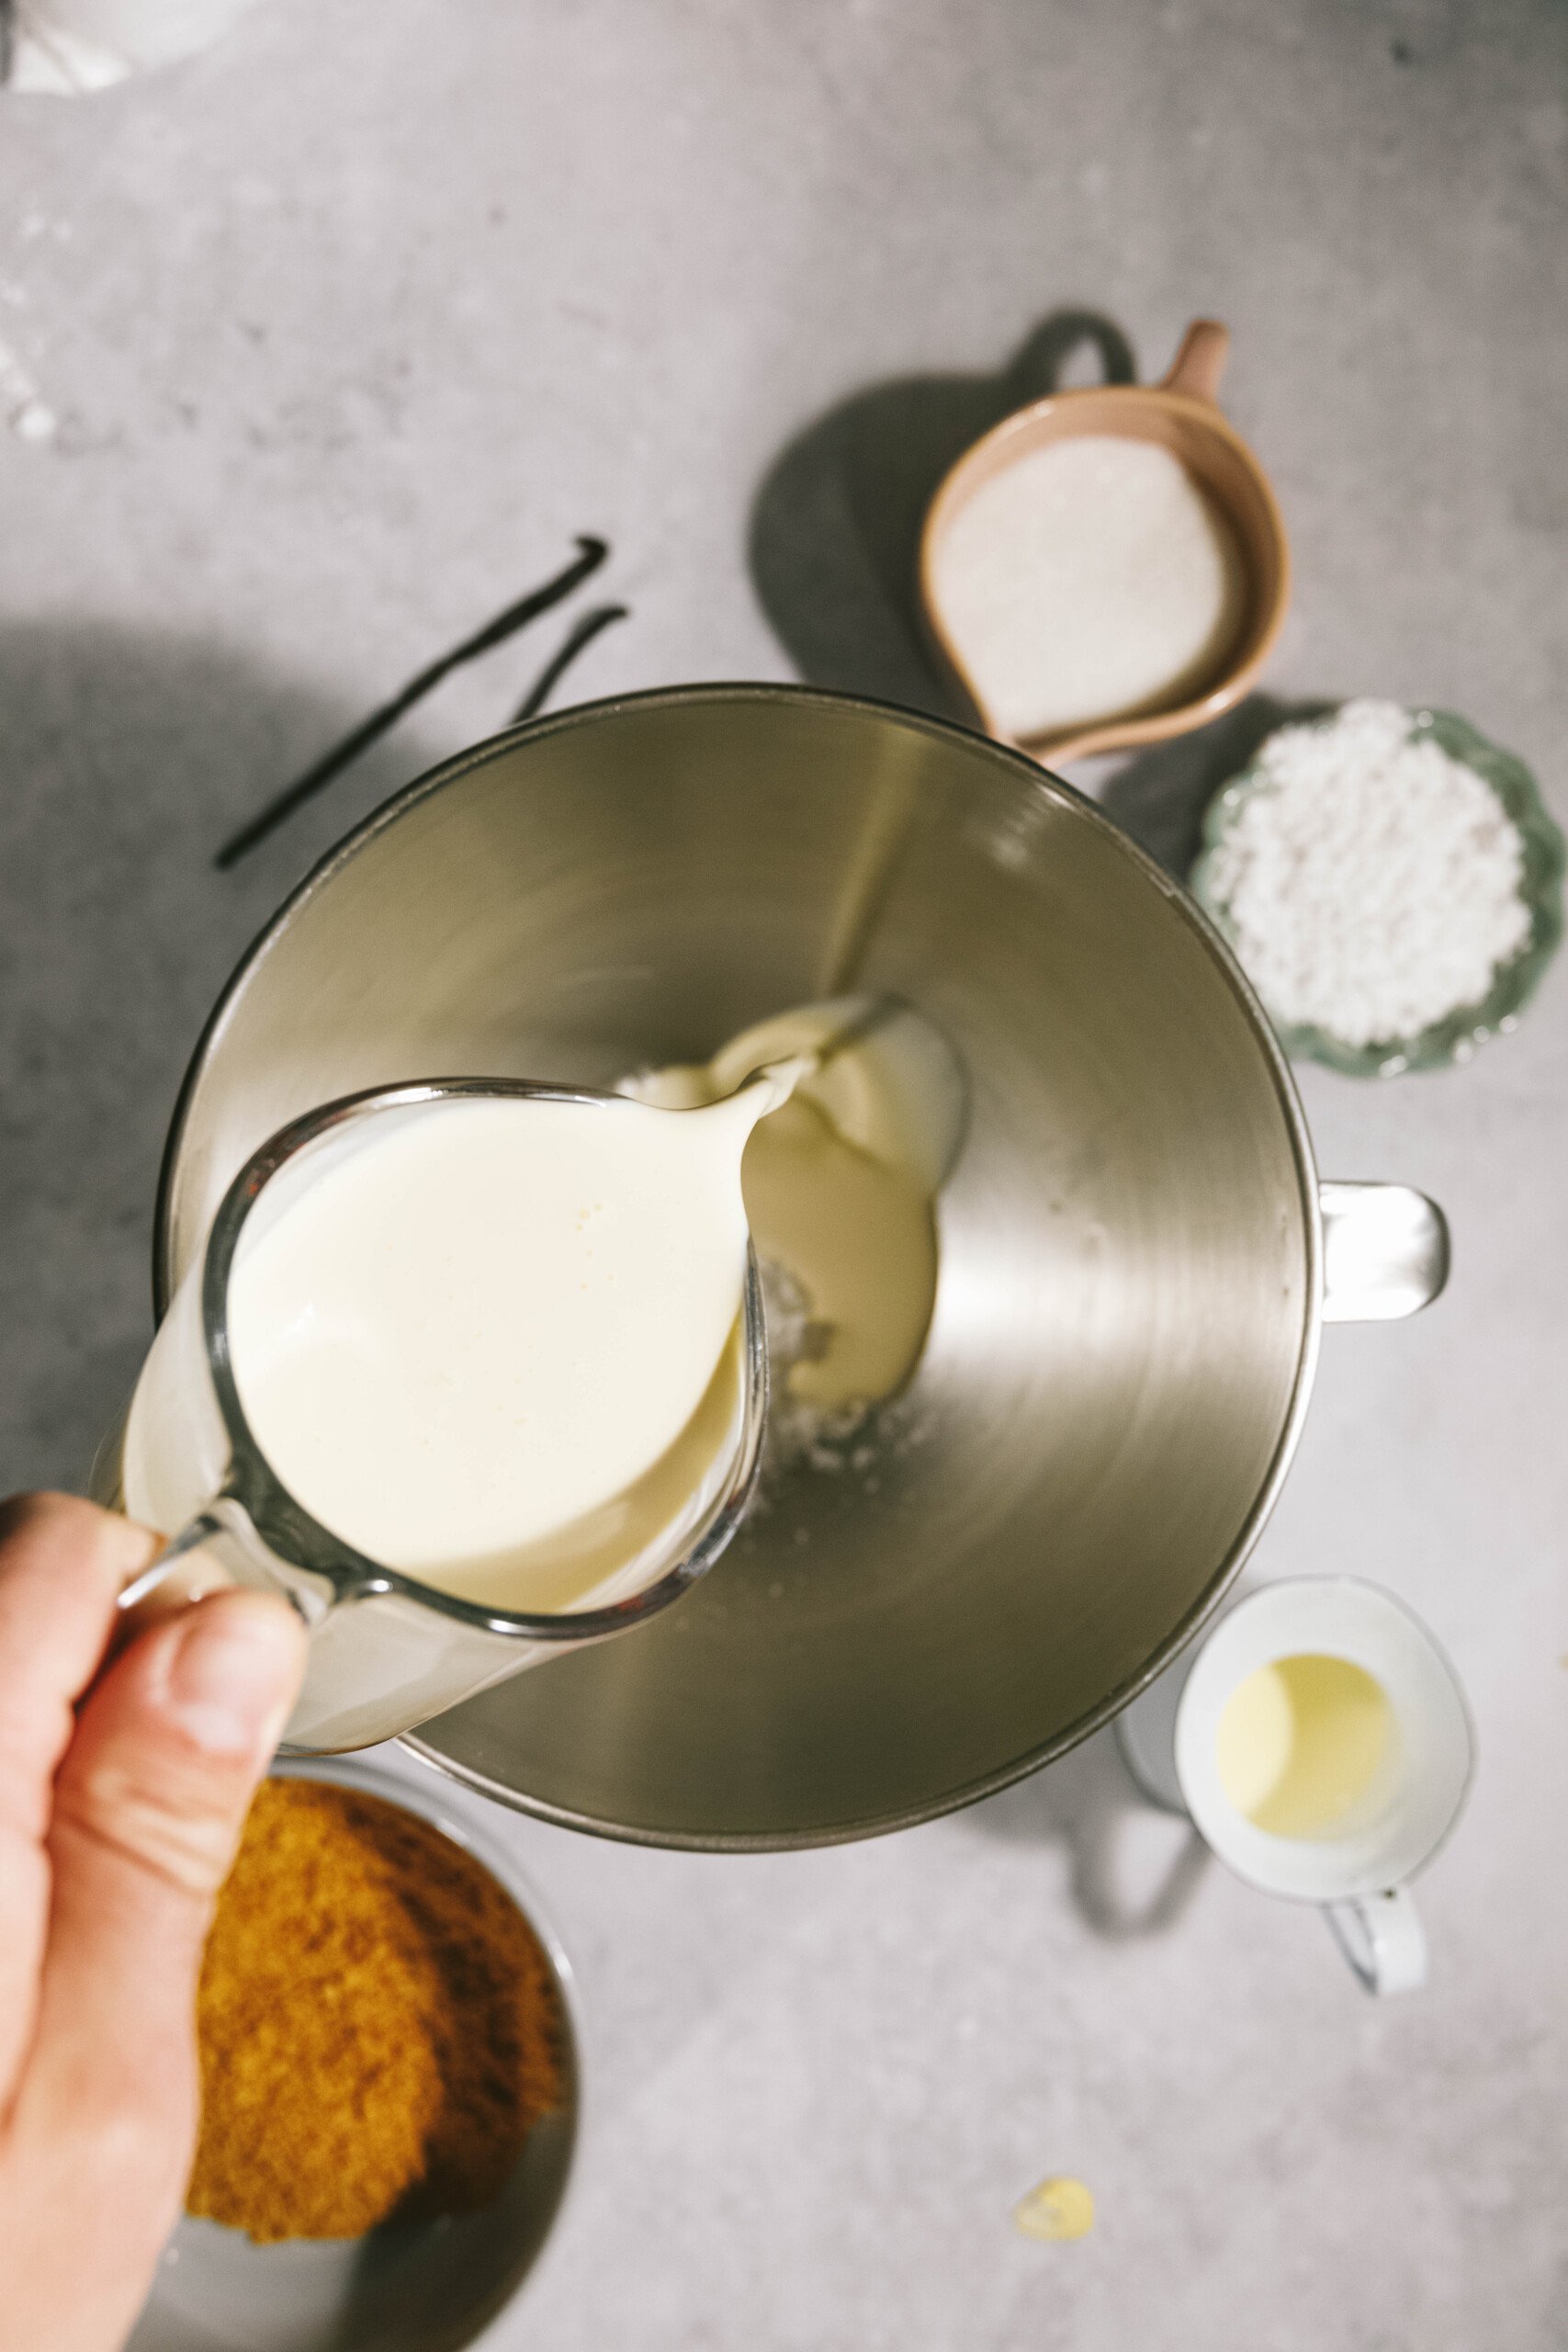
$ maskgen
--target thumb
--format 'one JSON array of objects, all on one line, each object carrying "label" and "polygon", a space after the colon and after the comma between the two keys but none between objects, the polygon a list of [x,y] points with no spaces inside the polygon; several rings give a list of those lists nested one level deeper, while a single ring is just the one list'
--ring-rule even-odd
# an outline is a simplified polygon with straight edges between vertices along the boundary
[{"label": "thumb", "polygon": [[251,1795],[272,1754],[301,1676],[304,1631],[285,1603],[253,1591],[218,1592],[141,1635],[115,1663],[85,1704],[57,1779],[49,1846],[54,1883],[38,2030],[18,2108],[39,2103],[74,2132],[166,2118],[177,2172],[194,2123],[193,2017],[196,1979],[214,1898],[231,1863]]}]

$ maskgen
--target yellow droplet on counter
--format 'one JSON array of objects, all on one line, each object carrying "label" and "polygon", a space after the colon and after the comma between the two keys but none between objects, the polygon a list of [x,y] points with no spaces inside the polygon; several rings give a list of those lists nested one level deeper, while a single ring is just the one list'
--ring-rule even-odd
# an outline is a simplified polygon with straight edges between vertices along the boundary
[{"label": "yellow droplet on counter", "polygon": [[1024,2234],[1043,2240],[1060,2241],[1076,2240],[1086,2236],[1093,2228],[1095,2209],[1093,2195],[1083,2182],[1068,2177],[1051,2177],[1038,2184],[1014,2209],[1015,2226]]}]

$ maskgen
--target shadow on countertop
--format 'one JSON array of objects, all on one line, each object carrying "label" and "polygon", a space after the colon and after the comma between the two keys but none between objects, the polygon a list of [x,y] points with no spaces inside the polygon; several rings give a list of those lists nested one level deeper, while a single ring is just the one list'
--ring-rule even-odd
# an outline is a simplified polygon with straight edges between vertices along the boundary
[{"label": "shadow on countertop", "polygon": [[1258,692],[1202,729],[1131,756],[1098,791],[1099,804],[1168,871],[1184,882],[1200,847],[1203,814],[1213,795],[1249,763],[1266,737],[1281,726],[1321,716],[1337,706],[1326,699],[1287,702]]},{"label": "shadow on countertop", "polygon": [[351,703],[272,671],[243,650],[193,636],[88,619],[50,619],[0,628],[0,1197],[7,1204],[7,1245],[0,1264],[0,1312],[13,1339],[0,1383],[0,1486],[81,1485],[98,1439],[124,1404],[150,1336],[151,1225],[163,1139],[187,1058],[227,974],[277,903],[334,838],[438,756],[428,737],[404,728],[233,875],[214,872],[212,854],[233,823],[361,715]]},{"label": "shadow on countertop", "polygon": [[919,542],[926,511],[942,476],[969,446],[1012,412],[1065,386],[1069,359],[1085,346],[1098,356],[1105,381],[1130,382],[1135,374],[1132,345],[1115,322],[1087,310],[1063,309],[1043,320],[1002,369],[992,375],[916,376],[876,384],[850,396],[806,427],[777,457],[757,492],[750,523],[749,558],[753,582],[768,618],[807,684],[876,696],[951,718],[964,716],[923,650],[916,582]]},{"label": "shadow on countertop", "polygon": [[[1185,1916],[1207,1871],[1210,1853],[1195,1829],[1156,1808],[1142,1794],[1122,1758],[1112,1727],[1107,1726],[1054,1765],[968,1810],[961,1818],[979,1834],[1013,1843],[1062,1846],[1067,1857],[1069,1891],[1076,1908],[1091,1931],[1106,1941],[1129,1942],[1170,1933]],[[1128,1850],[1136,1830],[1153,1831],[1160,1851],[1152,1885],[1147,1868],[1130,1870]]]}]

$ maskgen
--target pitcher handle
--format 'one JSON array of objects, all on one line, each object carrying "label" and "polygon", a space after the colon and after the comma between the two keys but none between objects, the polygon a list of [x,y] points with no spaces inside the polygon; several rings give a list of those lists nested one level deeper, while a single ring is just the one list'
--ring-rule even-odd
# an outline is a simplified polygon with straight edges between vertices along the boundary
[{"label": "pitcher handle", "polygon": [[1212,319],[1197,319],[1189,324],[1176,356],[1160,388],[1217,403],[1219,386],[1227,359],[1230,341],[1229,330],[1224,323]]},{"label": "pitcher handle", "polygon": [[330,1608],[330,1596],[316,1590],[319,1581],[301,1572],[286,1576],[262,1541],[242,1504],[232,1495],[221,1493],[191,1517],[117,1597],[117,1610],[129,1613],[167,1585],[183,1560],[209,1547],[215,1573],[177,1580],[173,1589],[175,1596],[189,1599],[219,1583],[236,1582],[273,1591],[290,1602],[309,1628],[314,1627]]},{"label": "pitcher handle", "polygon": [[1441,1209],[1426,1194],[1400,1183],[1325,1182],[1319,1187],[1324,1248],[1323,1320],[1332,1322],[1396,1319],[1416,1313],[1438,1296],[1447,1282],[1450,1264],[1450,1231]]},{"label": "pitcher handle", "polygon": [[1399,1887],[1373,1895],[1325,1905],[1325,1917],[1345,1957],[1365,1989],[1380,1996],[1421,1987],[1427,1979],[1427,1950],[1424,1928],[1408,1889]]}]

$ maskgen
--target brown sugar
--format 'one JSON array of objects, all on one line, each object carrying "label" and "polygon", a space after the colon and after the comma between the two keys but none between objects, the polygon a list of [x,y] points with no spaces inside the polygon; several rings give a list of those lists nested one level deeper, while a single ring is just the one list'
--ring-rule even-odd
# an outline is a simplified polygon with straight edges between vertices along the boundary
[{"label": "brown sugar", "polygon": [[434,1826],[394,1805],[342,1787],[289,1778],[263,1784],[214,1917],[197,2002],[204,2103],[186,2209],[262,2240],[352,2237],[391,2217],[474,2210],[502,2188],[535,2120],[561,2101],[561,2024],[553,1976],[537,1940],[492,1875]]}]

